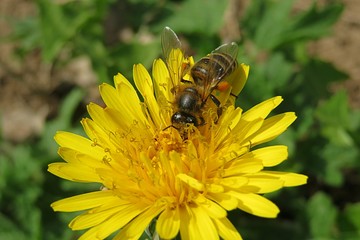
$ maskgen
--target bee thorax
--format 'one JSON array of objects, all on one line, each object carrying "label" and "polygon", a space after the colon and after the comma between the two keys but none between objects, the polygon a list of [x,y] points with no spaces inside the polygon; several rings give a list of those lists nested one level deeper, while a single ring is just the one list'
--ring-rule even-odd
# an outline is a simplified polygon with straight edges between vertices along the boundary
[{"label": "bee thorax", "polygon": [[198,111],[200,107],[199,104],[199,99],[200,97],[198,91],[194,88],[189,87],[189,88],[184,89],[184,91],[178,97],[177,104],[178,106],[182,111],[190,113],[190,112],[194,112]]}]

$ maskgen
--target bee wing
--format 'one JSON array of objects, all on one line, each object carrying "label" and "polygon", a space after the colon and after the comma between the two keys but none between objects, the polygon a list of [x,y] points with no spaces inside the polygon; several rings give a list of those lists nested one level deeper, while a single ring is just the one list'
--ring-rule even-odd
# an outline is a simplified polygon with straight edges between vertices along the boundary
[{"label": "bee wing", "polygon": [[163,54],[166,59],[167,60],[172,49],[182,49],[182,45],[181,42],[175,32],[169,27],[165,27],[162,34],[161,38],[162,48]]},{"label": "bee wing", "polygon": [[211,52],[214,53],[221,53],[226,54],[232,57],[233,60],[237,60],[236,59],[238,52],[238,44],[234,42],[230,42],[232,43],[227,43],[220,46]]},{"label": "bee wing", "polygon": [[[183,62],[184,58],[184,53],[181,42],[176,34],[171,28],[167,27],[165,27],[162,34],[161,38],[162,50],[164,58],[165,58],[165,62],[169,71],[170,76],[172,84],[171,88],[170,89],[178,85],[178,84],[183,76],[183,71],[181,63]],[[178,52],[174,51],[174,50],[178,49],[179,51]]]},{"label": "bee wing", "polygon": [[210,66],[208,67],[213,71],[204,82],[203,99],[207,99],[212,93],[214,89],[218,87],[219,83],[223,81],[225,77],[229,72],[229,70],[234,70],[237,63],[237,59],[236,61],[238,50],[238,45],[234,42],[224,44],[220,46],[214,50],[208,55],[209,61]]},{"label": "bee wing", "polygon": [[[218,56],[215,54],[220,54],[228,62],[225,64],[221,63],[219,64],[223,66],[223,70],[217,72],[212,80],[211,88],[213,89],[214,88],[223,80],[224,76],[228,73],[229,69],[233,67],[234,63],[236,62],[238,51],[238,45],[234,42],[230,42],[232,43],[227,43],[220,46],[211,52],[213,57]],[[218,64],[220,60],[219,58],[218,60],[210,61],[214,64]]]}]

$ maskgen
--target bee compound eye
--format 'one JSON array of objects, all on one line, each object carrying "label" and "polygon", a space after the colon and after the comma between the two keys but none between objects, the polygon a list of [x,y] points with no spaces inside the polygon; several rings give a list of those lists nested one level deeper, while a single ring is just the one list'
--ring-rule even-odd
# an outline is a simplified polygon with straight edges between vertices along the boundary
[{"label": "bee compound eye", "polygon": [[198,122],[195,116],[192,115],[188,113],[182,112],[177,112],[172,116],[171,121],[173,125],[184,124],[182,125],[189,124],[194,124],[194,126],[198,126]]},{"label": "bee compound eye", "polygon": [[190,124],[194,124],[194,126],[198,126],[198,124],[197,119],[193,116],[190,115],[186,117],[186,123]]},{"label": "bee compound eye", "polygon": [[183,118],[180,112],[177,112],[173,114],[171,120],[171,121],[173,124],[176,123],[180,123],[182,122],[182,118]]}]

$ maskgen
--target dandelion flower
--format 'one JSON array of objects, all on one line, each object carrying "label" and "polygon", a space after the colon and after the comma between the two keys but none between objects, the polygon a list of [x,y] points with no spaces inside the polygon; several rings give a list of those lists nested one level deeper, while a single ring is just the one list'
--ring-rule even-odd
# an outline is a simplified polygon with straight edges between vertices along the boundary
[{"label": "dandelion flower", "polygon": [[[286,146],[280,145],[262,147],[257,145],[270,141],[285,131],[296,118],[295,113],[289,112],[268,117],[269,113],[282,102],[282,97],[275,97],[267,100],[244,112],[239,107],[235,107],[230,95],[219,119],[213,117],[211,106],[206,109],[206,124],[198,127],[188,126],[188,135],[185,139],[176,128],[170,127],[174,97],[170,85],[170,74],[180,74],[169,72],[164,62],[159,59],[153,63],[152,78],[142,64],[134,65],[133,76],[136,88],[140,93],[141,99],[135,89],[125,77],[119,74],[114,77],[114,87],[107,84],[100,85],[100,92],[106,107],[101,107],[93,103],[88,104],[89,117],[81,121],[88,138],[68,132],[58,132],[54,138],[59,145],[58,153],[65,162],[50,163],[48,170],[53,174],[67,180],[88,183],[100,183],[102,189],[56,201],[51,205],[54,210],[66,212],[84,211],[72,220],[69,225],[72,230],[88,229],[79,239],[103,239],[116,232],[114,239],[138,239],[154,220],[157,235],[162,239],[172,239],[179,235],[183,239],[241,239],[240,235],[227,217],[227,211],[238,209],[260,217],[275,218],[279,212],[278,207],[262,195],[282,188],[305,184],[307,177],[301,174],[271,171],[267,168],[280,164],[288,155]],[[250,69],[246,64],[240,64],[237,73],[239,91],[245,83]],[[187,59],[179,57],[175,69],[180,69],[184,62],[192,64],[191,58]]]}]

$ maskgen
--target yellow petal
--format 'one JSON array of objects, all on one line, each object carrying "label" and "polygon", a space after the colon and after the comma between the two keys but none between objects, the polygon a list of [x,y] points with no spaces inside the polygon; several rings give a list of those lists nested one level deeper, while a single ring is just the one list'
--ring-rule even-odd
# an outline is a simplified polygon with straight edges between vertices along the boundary
[{"label": "yellow petal", "polygon": [[187,154],[189,157],[190,155],[192,159],[196,159],[197,161],[198,157],[198,153],[199,149],[197,149],[193,142],[189,142],[187,146]]},{"label": "yellow petal", "polygon": [[227,213],[225,209],[220,206],[216,203],[203,196],[204,195],[200,195],[193,201],[196,202],[206,213],[206,214],[212,218],[222,218],[226,217]]},{"label": "yellow petal", "polygon": [[[102,127],[104,131],[108,132],[108,134],[116,132],[120,130],[124,131],[128,129],[130,124],[129,121],[125,121],[127,120],[127,116],[122,115],[118,113],[121,116],[117,118],[121,118],[122,120],[118,122],[117,123],[117,119],[115,119],[110,118],[109,113],[109,109],[104,109],[101,107],[93,103],[89,103],[87,107],[88,112],[94,122],[102,126]],[[114,108],[111,112],[117,112]],[[114,115],[116,114],[111,114]]]},{"label": "yellow petal", "polygon": [[260,160],[252,159],[252,161],[243,161],[235,160],[234,163],[233,163],[225,169],[224,169],[223,177],[235,176],[247,173],[254,173],[259,171],[263,169],[263,166],[261,161]]},{"label": "yellow petal", "polygon": [[219,236],[214,224],[207,213],[202,209],[196,206],[189,208],[192,213],[190,219],[190,225],[188,226],[190,235],[190,239],[219,239]]},{"label": "yellow petal", "polygon": [[178,178],[185,183],[191,187],[199,191],[203,191],[204,189],[204,184],[197,180],[198,179],[193,178],[186,174],[180,173],[182,174],[178,174],[177,177]]},{"label": "yellow petal", "polygon": [[76,150],[64,147],[60,147],[58,151],[58,154],[65,160],[70,163],[76,164],[80,164],[91,169],[102,168],[107,168],[109,167],[108,162],[107,162],[103,160],[107,158],[105,151],[101,157],[102,158],[95,158],[95,156],[90,155],[78,152]]},{"label": "yellow petal", "polygon": [[232,94],[236,95],[237,97],[243,88],[248,78],[250,68],[249,65],[247,65],[243,63],[240,63],[238,67],[229,77],[229,78],[234,80],[229,80],[230,83],[231,81],[232,89]]},{"label": "yellow petal", "polygon": [[158,214],[164,210],[164,206],[158,206],[154,205],[150,207],[150,208],[143,212],[134,219],[120,231],[120,233],[113,239],[138,239],[143,233],[146,228],[150,223]]},{"label": "yellow petal", "polygon": [[[90,240],[95,239],[104,239],[114,232],[118,230],[128,223],[142,211],[144,210],[134,205],[129,205],[129,207],[127,210],[126,208],[116,212],[114,211],[119,209],[112,209],[114,214],[108,214],[108,218],[105,216],[98,216],[101,217],[105,217],[104,221],[100,224],[94,227],[93,227],[80,237],[79,240],[88,239]],[[78,227],[75,227],[76,222],[73,221],[70,226],[73,229],[82,229],[80,224],[77,222]],[[75,221],[78,219],[73,219]],[[89,218],[85,220],[90,220]],[[93,220],[95,219],[90,219]],[[87,222],[82,222],[85,223]]]},{"label": "yellow petal", "polygon": [[247,121],[251,121],[255,119],[260,118],[265,119],[271,111],[275,108],[283,101],[282,97],[278,96],[279,97],[274,97],[260,103],[250,109],[243,114],[242,119]]},{"label": "yellow petal", "polygon": [[284,185],[284,181],[275,177],[265,176],[261,174],[263,172],[259,172],[261,173],[258,173],[246,175],[248,179],[248,183],[240,188],[239,191],[243,192],[258,193],[260,194],[272,192],[277,190],[283,187]]},{"label": "yellow petal", "polygon": [[253,138],[251,140],[252,146],[254,146],[272,140],[278,136],[286,130],[288,126],[292,124],[295,120],[296,118],[295,113],[291,112],[290,112],[282,114],[276,115],[265,120],[262,127],[257,132]]},{"label": "yellow petal", "polygon": [[242,240],[242,238],[237,230],[230,221],[226,218],[222,218],[220,219],[212,219],[218,231],[218,232],[222,239],[227,240]]},{"label": "yellow petal", "polygon": [[80,163],[79,158],[78,160],[78,155],[80,154],[82,154],[77,151],[73,149],[65,147],[59,147],[58,152],[59,156],[64,160],[69,163]]},{"label": "yellow petal", "polygon": [[104,221],[112,217],[121,210],[129,206],[123,205],[122,206],[118,206],[106,209],[107,210],[93,212],[89,211],[76,217],[71,221],[69,225],[72,230],[79,230],[89,228],[100,224]]},{"label": "yellow petal", "polygon": [[156,230],[162,239],[171,239],[175,238],[179,231],[180,227],[180,218],[179,213],[177,208],[175,209],[166,208],[160,215],[157,221],[156,226]]},{"label": "yellow petal", "polygon": [[68,180],[78,182],[102,182],[101,178],[99,176],[94,169],[91,168],[87,166],[85,166],[79,163],[53,163],[48,165],[48,171],[55,175]]},{"label": "yellow petal", "polygon": [[94,145],[101,146],[102,148],[112,150],[116,150],[116,146],[114,144],[114,140],[113,142],[109,136],[110,135],[111,135],[109,131],[105,130],[97,123],[90,119],[86,118],[82,119],[81,123],[87,135],[94,143]]},{"label": "yellow petal", "polygon": [[161,121],[163,120],[159,117],[160,115],[160,111],[159,106],[156,100],[154,95],[154,91],[153,87],[152,80],[148,72],[143,65],[139,64],[135,65],[134,64],[133,73],[134,81],[137,88],[140,92],[143,97],[151,117],[154,123],[157,127],[164,127],[166,123]]},{"label": "yellow petal", "polygon": [[252,151],[254,159],[255,158],[261,160],[264,166],[266,167],[270,167],[275,166],[279,164],[283,161],[287,159],[288,155],[287,146],[281,145],[277,145],[275,146],[271,146],[257,149],[253,151]]},{"label": "yellow petal", "polygon": [[160,98],[160,96],[164,96],[165,97],[167,101],[172,102],[174,98],[174,94],[171,91],[172,87],[170,84],[171,82],[169,73],[167,68],[165,64],[161,59],[158,59],[154,61],[153,66],[153,72],[152,72],[155,83],[156,81],[155,87],[155,91],[157,98]]},{"label": "yellow petal", "polygon": [[233,191],[229,193],[238,199],[239,203],[238,208],[244,211],[257,216],[268,218],[275,218],[279,212],[279,210],[277,206],[269,200],[259,195],[251,193],[242,193]]},{"label": "yellow petal", "polygon": [[107,236],[121,228],[128,223],[135,217],[143,211],[137,205],[133,204],[127,204],[129,205],[115,206],[104,211],[93,213],[87,213],[79,216],[74,219],[69,225],[73,230],[79,230],[84,229],[98,225],[97,231],[93,232],[88,232],[87,234],[89,238],[93,234],[93,240],[96,235],[99,239],[103,239],[107,237]]},{"label": "yellow petal", "polygon": [[124,116],[131,121],[128,122],[132,122],[135,120],[142,123],[145,122],[145,116],[143,115],[140,101],[137,95],[133,93],[133,88],[127,84],[121,81],[117,87],[117,89],[105,83],[99,86],[99,90],[100,88],[100,93],[104,102],[108,108],[111,108],[117,111]]},{"label": "yellow petal", "polygon": [[[191,239],[199,239],[198,236],[195,236],[195,238],[191,235],[194,230],[191,230],[191,228],[193,224],[190,220],[194,217],[193,216],[192,212],[188,210],[188,206],[186,204],[184,207],[180,207],[179,209],[180,223],[180,229],[181,239],[186,239],[184,240]],[[192,237],[194,238],[191,238]]]},{"label": "yellow petal", "polygon": [[227,187],[232,188],[239,188],[243,186],[248,183],[248,178],[240,176],[235,176],[237,177],[230,177],[222,178],[219,183]]},{"label": "yellow petal", "polygon": [[307,181],[308,177],[305,175],[295,173],[285,172],[267,171],[263,171],[260,173],[271,177],[275,177],[281,179],[284,183],[284,187],[290,187],[302,185],[307,183]]},{"label": "yellow petal", "polygon": [[263,125],[264,120],[262,118],[258,118],[251,121],[248,121],[243,118],[241,118],[237,125],[234,128],[231,133],[232,136],[233,134],[237,140],[238,138],[237,142],[239,142],[243,143],[248,142],[248,144],[250,144],[250,140],[249,140],[253,134],[257,134],[257,132]]},{"label": "yellow petal", "polygon": [[183,65],[189,64],[193,64],[192,60],[194,60],[192,58],[188,59],[189,60],[184,59],[184,55],[181,49],[177,48],[178,49],[172,49],[166,59],[167,59],[167,64],[169,68],[169,74],[171,77],[171,81],[168,81],[172,84],[171,88],[172,87],[179,85],[183,74]]},{"label": "yellow petal", "polygon": [[231,162],[241,157],[242,158],[249,151],[249,147],[248,145],[244,146],[243,145],[236,142],[234,142],[227,146],[227,147],[228,148],[224,147],[218,151],[218,161],[214,162],[213,165],[215,166],[209,165],[209,170],[213,171],[217,171],[220,166],[221,168],[223,164]]},{"label": "yellow petal", "polygon": [[153,128],[149,128],[144,121],[143,123],[131,118],[131,116],[125,114],[125,112],[120,112],[112,108],[99,109],[96,105],[89,105],[89,112],[96,123],[101,123],[104,128],[105,133],[103,137],[105,138],[107,137],[112,144],[110,146],[107,146],[103,149],[108,149],[112,146],[117,146],[124,140],[129,140],[137,137],[141,138],[145,136],[147,138],[153,134]]},{"label": "yellow petal", "polygon": [[214,142],[218,144],[222,142],[227,138],[230,137],[229,131],[230,131],[238,124],[241,117],[242,111],[240,108],[236,108],[235,110],[233,106],[231,106],[226,109],[226,111],[220,121],[221,121],[218,126],[220,127],[217,129],[216,136]]},{"label": "yellow petal", "polygon": [[223,186],[220,184],[208,183],[210,184],[206,184],[206,191],[209,192],[215,193],[224,192],[224,186]]},{"label": "yellow petal", "polygon": [[100,206],[109,201],[113,200],[114,198],[118,198],[118,197],[114,195],[112,191],[96,191],[98,192],[93,192],[79,195],[63,199],[55,202],[51,204],[51,208],[52,207],[54,211],[59,211],[68,212],[79,211],[89,209]]},{"label": "yellow petal", "polygon": [[209,193],[207,197],[211,199],[216,202],[225,209],[229,211],[234,209],[237,208],[238,202],[238,200],[234,197],[227,193]]},{"label": "yellow petal", "polygon": [[58,131],[55,136],[54,138],[55,140],[60,146],[69,148],[74,149],[79,152],[82,153],[90,155],[96,158],[102,158],[104,154],[104,150],[98,146],[94,146],[93,142],[81,136],[68,132],[66,132]]},{"label": "yellow petal", "polygon": [[[123,105],[123,104],[120,97],[119,96],[117,90],[112,86],[106,83],[104,83],[99,86],[99,90],[101,95],[104,102],[107,107],[113,108],[119,111],[122,111],[124,107],[128,108],[128,106]],[[132,99],[133,101],[137,99]]]},{"label": "yellow petal", "polygon": [[125,109],[133,113],[137,121],[147,123],[147,121],[144,114],[143,115],[142,103],[141,103],[136,91],[135,90],[131,84],[125,77],[120,74],[117,74],[114,78],[115,86],[118,93],[119,98],[122,103],[123,108],[118,107],[119,111],[123,111]]}]

